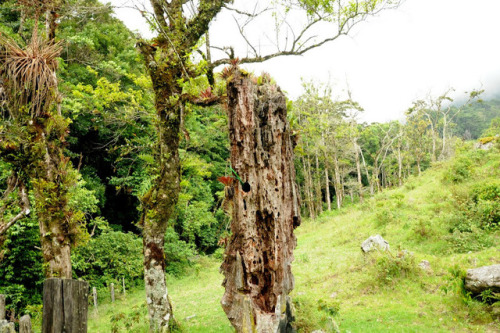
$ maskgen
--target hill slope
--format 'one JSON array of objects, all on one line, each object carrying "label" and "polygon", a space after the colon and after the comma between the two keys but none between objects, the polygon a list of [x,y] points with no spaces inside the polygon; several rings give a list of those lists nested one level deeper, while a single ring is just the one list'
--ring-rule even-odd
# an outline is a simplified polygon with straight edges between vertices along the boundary
[{"label": "hill slope", "polygon": [[[306,332],[321,329],[327,332],[335,331],[337,326],[343,332],[437,332],[461,331],[500,332],[500,307],[487,305],[461,294],[461,275],[467,268],[500,263],[500,233],[497,220],[500,202],[500,153],[493,151],[467,151],[459,154],[454,160],[435,165],[418,178],[410,179],[403,187],[381,193],[363,203],[324,215],[315,221],[305,221],[297,231],[298,244],[293,267],[296,285],[293,295],[299,331]],[[183,278],[169,278],[168,285],[180,326],[185,332],[232,332],[231,328],[219,304],[223,292],[222,277],[218,272],[220,259],[202,257],[190,270],[190,274]],[[143,291],[137,291],[112,304],[101,305],[98,313],[90,313],[89,332],[110,332],[114,324],[116,331],[147,332],[147,321]],[[360,243],[371,235],[380,234],[390,243],[391,252],[367,255],[361,254]],[[430,262],[431,270],[420,269],[417,265],[422,259]],[[488,196],[492,189],[496,195]]]}]

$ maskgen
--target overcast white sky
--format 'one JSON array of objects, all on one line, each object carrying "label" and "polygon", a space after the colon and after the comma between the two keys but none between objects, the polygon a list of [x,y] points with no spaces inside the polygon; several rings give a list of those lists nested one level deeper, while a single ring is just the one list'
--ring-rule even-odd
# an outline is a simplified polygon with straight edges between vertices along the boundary
[{"label": "overcast white sky", "polygon": [[[482,87],[485,91],[484,98],[500,95],[500,18],[500,0],[407,0],[399,9],[383,12],[356,27],[350,37],[343,37],[303,56],[293,57],[280,57],[258,65],[245,66],[258,74],[262,71],[269,72],[292,100],[302,93],[301,78],[322,82],[331,81],[339,95],[349,86],[353,96],[365,109],[363,121],[383,121],[401,118],[414,99],[423,98],[430,93],[436,96],[452,87],[456,89],[456,99],[472,89]],[[225,15],[211,26],[212,44],[222,41],[223,45],[232,45],[229,30],[235,31],[231,16]],[[141,17],[133,10],[117,9],[117,15],[130,28],[148,36],[152,36]],[[130,0],[111,0],[112,5],[120,5]]]}]

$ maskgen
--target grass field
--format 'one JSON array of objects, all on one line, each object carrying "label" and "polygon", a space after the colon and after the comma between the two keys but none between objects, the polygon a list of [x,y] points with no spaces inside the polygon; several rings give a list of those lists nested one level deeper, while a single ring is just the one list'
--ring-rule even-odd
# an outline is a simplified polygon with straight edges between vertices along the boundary
[{"label": "grass field", "polygon": [[[296,233],[298,241],[293,267],[295,286],[292,296],[295,305],[297,326],[300,332],[310,332],[321,329],[326,332],[335,332],[338,328],[342,332],[500,332],[500,307],[483,304],[460,293],[460,273],[469,268],[500,263],[500,233],[498,228],[485,232],[469,233],[461,242],[460,234],[450,234],[450,224],[455,219],[457,195],[469,189],[477,182],[495,181],[500,178],[500,157],[498,153],[478,153],[477,162],[469,178],[457,185],[447,183],[442,180],[453,162],[438,164],[418,178],[410,179],[402,188],[384,191],[360,204],[355,204],[341,210],[323,214],[320,218],[314,221],[305,220]],[[221,284],[223,278],[219,271],[220,260],[201,256],[183,278],[168,277],[168,285],[177,321],[184,332],[233,332],[219,302],[224,291]],[[147,317],[144,290],[137,290],[121,298],[113,304],[102,304],[97,312],[90,311],[89,332],[123,332],[147,332]],[[390,243],[391,252],[365,256],[359,248],[362,241],[374,234],[380,234]],[[416,265],[422,260],[430,261],[431,269],[426,271]]]}]

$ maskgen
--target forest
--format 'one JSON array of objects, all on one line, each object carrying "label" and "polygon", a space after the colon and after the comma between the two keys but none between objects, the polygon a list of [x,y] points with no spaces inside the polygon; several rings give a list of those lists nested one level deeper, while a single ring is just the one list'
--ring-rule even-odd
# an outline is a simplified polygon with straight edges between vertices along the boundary
[{"label": "forest", "polygon": [[[274,58],[300,55],[348,33],[352,27],[381,11],[393,11],[402,1],[389,0],[335,1],[277,1],[282,11],[304,14],[304,26],[278,51],[265,54],[251,46],[252,56],[239,55],[229,46],[220,59],[210,54],[209,25],[222,10],[232,10],[249,19],[262,13],[243,13],[229,1],[177,1],[151,0],[152,12],[143,14],[157,35],[149,40],[128,29],[114,13],[114,7],[96,0],[5,0],[0,2],[0,212],[0,332],[8,332],[9,321],[21,332],[195,332],[496,332],[500,330],[500,103],[500,93],[477,89],[466,91],[444,90],[408,104],[401,120],[368,123],[361,120],[366,111],[350,92],[340,95],[329,82],[302,80],[302,94],[290,100],[269,73],[253,73],[244,66]],[[85,283],[83,296],[70,295],[86,316],[66,319],[45,293],[49,280]],[[466,288],[467,269],[497,266],[497,285],[475,293]],[[364,253],[359,249],[364,240],[377,234],[388,241],[387,249]],[[52,327],[48,316],[60,317],[82,325],[65,331]],[[332,34],[314,40],[316,23],[333,25]],[[30,329],[22,328],[25,314],[31,317]]]}]

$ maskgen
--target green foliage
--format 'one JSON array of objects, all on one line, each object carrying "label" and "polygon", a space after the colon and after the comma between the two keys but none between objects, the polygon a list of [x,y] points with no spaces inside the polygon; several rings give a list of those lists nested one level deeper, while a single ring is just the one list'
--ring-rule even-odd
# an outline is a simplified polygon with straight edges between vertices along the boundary
[{"label": "green foliage", "polygon": [[211,253],[218,248],[217,244],[220,237],[228,230],[228,219],[223,213],[219,206],[222,198],[224,186],[216,179],[227,174],[229,140],[224,132],[227,126],[226,116],[217,108],[205,110],[194,107],[187,116],[185,122],[189,137],[181,142],[180,156],[182,169],[181,182],[181,191],[176,209],[176,217],[172,224],[182,240],[195,246],[200,252]]},{"label": "green foliage", "polygon": [[333,328],[337,327],[334,318],[338,316],[340,311],[340,305],[339,301],[332,299],[320,298],[316,300],[308,297],[300,296],[296,296],[292,299],[296,311],[301,314],[296,320],[294,324],[298,331],[311,332],[317,329],[317,323],[321,323],[322,326],[328,327],[328,332],[338,332]]},{"label": "green foliage", "polygon": [[27,306],[31,304],[40,304],[42,300],[42,294],[43,280],[44,276],[42,266],[43,260],[39,249],[40,243],[38,223],[33,213],[29,217],[19,221],[9,229],[7,240],[4,245],[5,251],[3,260],[0,260],[0,294],[5,294],[7,297],[7,309],[13,309],[18,313],[22,313]]},{"label": "green foliage", "polygon": [[390,285],[396,283],[399,279],[411,277],[417,275],[418,269],[413,254],[406,250],[399,250],[395,256],[389,251],[376,252],[375,257],[375,268],[377,281],[382,285]]},{"label": "green foliage", "polygon": [[395,216],[391,209],[387,208],[383,208],[381,209],[380,209],[376,212],[375,219],[377,226],[381,227],[391,223],[395,221]]},{"label": "green foliage", "polygon": [[453,183],[460,183],[465,181],[470,178],[473,173],[474,164],[472,160],[467,156],[462,156],[456,159],[455,159],[451,167],[447,169],[444,175],[444,180]]},{"label": "green foliage", "polygon": [[141,279],[143,275],[142,258],[142,243],[141,239],[131,233],[125,233],[113,231],[109,231],[89,240],[86,244],[75,249],[72,254],[72,259],[74,275],[87,281],[92,285],[98,287],[102,287],[108,285],[112,282],[116,284],[120,284],[122,276],[129,285]]},{"label": "green foliage", "polygon": [[499,130],[499,124],[500,100],[496,99],[493,99],[488,101],[483,101],[480,103],[476,103],[466,106],[461,113],[458,114],[455,120],[456,125],[453,130],[456,135],[467,140],[483,137],[493,136],[500,133]]},{"label": "green foliage", "polygon": [[134,306],[131,312],[126,314],[122,312],[112,315],[110,322],[111,322],[111,332],[116,333],[126,331],[133,331],[134,325],[140,323],[141,319],[147,314],[147,308],[146,303],[142,303],[144,304]]},{"label": "green foliage", "polygon": [[165,237],[165,254],[166,272],[172,275],[177,276],[182,275],[187,267],[187,266],[191,264],[191,258],[197,254],[194,248],[194,244],[190,243],[186,243],[185,241],[179,239],[179,236],[172,227],[169,227],[166,232]]},{"label": "green foliage", "polygon": [[451,293],[457,295],[466,303],[471,302],[471,297],[470,293],[466,291],[465,287],[465,283],[466,271],[459,266],[455,265],[448,269],[449,274],[449,279],[446,284],[440,288],[446,293]]},{"label": "green foliage", "polygon": [[[500,135],[500,117],[496,117],[496,118],[491,119],[491,122],[489,128],[488,128],[482,133],[481,137],[487,137],[491,138],[496,137],[499,135]],[[487,142],[482,142],[483,144]]]},{"label": "green foliage", "polygon": [[500,181],[497,181],[481,183],[476,184],[471,190],[469,210],[472,215],[477,219],[480,226],[482,229],[500,227]]}]

